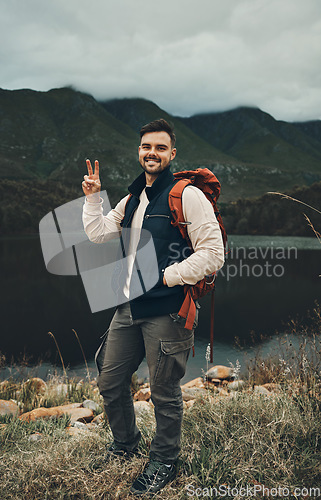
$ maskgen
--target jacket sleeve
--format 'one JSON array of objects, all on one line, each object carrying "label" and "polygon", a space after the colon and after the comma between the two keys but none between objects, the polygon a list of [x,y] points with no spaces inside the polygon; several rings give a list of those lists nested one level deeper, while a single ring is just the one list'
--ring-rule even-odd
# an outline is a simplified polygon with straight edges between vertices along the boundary
[{"label": "jacket sleeve", "polygon": [[188,284],[193,285],[206,276],[220,269],[224,264],[224,247],[220,228],[211,204],[202,191],[194,186],[187,186],[184,190],[182,196],[182,205],[185,222],[191,222],[187,227],[189,237],[193,247],[194,253],[180,263],[175,263],[165,269],[164,275],[166,282],[169,287]]},{"label": "jacket sleeve", "polygon": [[121,222],[124,216],[126,203],[129,196],[128,194],[117,204],[115,208],[109,211],[107,215],[103,215],[103,201],[100,197],[100,201],[96,202],[89,202],[86,198],[83,208],[83,223],[84,229],[90,241],[97,243],[102,243],[112,239],[120,235],[121,229]]}]

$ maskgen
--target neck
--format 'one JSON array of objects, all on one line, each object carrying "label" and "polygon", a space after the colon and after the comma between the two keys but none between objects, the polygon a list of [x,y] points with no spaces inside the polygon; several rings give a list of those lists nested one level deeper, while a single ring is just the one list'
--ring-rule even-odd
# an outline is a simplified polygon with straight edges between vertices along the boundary
[{"label": "neck", "polygon": [[153,182],[155,181],[158,176],[159,175],[153,175],[146,172],[145,171],[146,185],[147,186],[152,186]]}]

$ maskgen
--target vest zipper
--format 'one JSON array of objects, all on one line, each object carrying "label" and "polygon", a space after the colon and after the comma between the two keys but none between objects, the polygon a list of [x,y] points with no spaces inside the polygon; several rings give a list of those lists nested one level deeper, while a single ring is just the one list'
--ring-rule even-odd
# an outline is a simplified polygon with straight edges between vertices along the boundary
[{"label": "vest zipper", "polygon": [[148,215],[145,215],[144,219],[145,217],[145,219],[153,217],[161,217],[170,218],[170,216],[162,214],[154,214],[156,215],[150,214],[146,214]]}]

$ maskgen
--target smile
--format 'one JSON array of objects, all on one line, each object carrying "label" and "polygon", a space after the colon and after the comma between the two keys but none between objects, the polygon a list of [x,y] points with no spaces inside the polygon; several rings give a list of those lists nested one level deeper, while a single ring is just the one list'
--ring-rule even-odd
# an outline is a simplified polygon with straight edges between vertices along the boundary
[{"label": "smile", "polygon": [[155,167],[161,164],[160,160],[150,159],[145,159],[145,164],[150,167]]}]

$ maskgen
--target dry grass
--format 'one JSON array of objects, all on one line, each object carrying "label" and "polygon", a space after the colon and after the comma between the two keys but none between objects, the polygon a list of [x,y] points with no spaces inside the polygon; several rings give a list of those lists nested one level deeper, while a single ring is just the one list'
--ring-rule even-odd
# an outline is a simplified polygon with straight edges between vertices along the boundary
[{"label": "dry grass", "polygon": [[[218,488],[223,485],[240,489],[242,487],[287,488],[291,495],[295,488],[318,488],[321,482],[321,351],[320,346],[321,308],[317,304],[305,329],[292,322],[291,330],[305,336],[296,349],[288,341],[281,345],[276,356],[257,358],[249,364],[247,382],[243,390],[224,397],[210,392],[185,411],[182,430],[182,448],[176,479],[156,496],[160,498],[175,500],[191,498],[191,491],[203,492],[202,488]],[[66,417],[27,423],[15,418],[1,418],[7,425],[0,427],[0,500],[76,500],[131,499],[130,487],[134,479],[142,470],[148,458],[149,445],[155,432],[155,420],[151,415],[137,418],[143,436],[141,447],[142,457],[125,463],[116,458],[97,470],[91,464],[101,462],[106,444],[113,440],[107,423],[92,430],[84,431],[73,437],[65,432],[70,420]],[[102,402],[93,383],[87,380],[81,384],[68,380],[68,394],[64,395],[55,389],[64,380],[52,379],[43,395],[35,394],[29,385],[10,382],[1,388],[0,398],[16,398],[25,410],[38,406],[50,406],[93,398],[100,406]],[[264,395],[253,392],[252,385],[266,382],[280,383],[280,392]],[[30,434],[40,432],[43,438],[37,442],[30,441]],[[227,495],[223,498],[249,498],[241,495]],[[283,498],[274,494],[272,498]]]},{"label": "dry grass", "polygon": [[[283,390],[282,394],[265,397],[249,392],[241,392],[230,398],[214,397],[198,401],[193,407],[185,412],[183,428],[181,459],[177,478],[159,494],[159,498],[176,500],[188,498],[186,486],[191,485],[198,487],[217,487],[224,484],[237,487],[261,483],[267,488],[282,486],[289,488],[300,487],[315,487],[321,483],[321,421],[319,400],[308,394],[293,396]],[[90,462],[103,456],[105,443],[112,439],[108,426],[98,428],[96,432],[86,431],[76,437],[70,437],[64,431],[69,419],[46,421],[27,424],[14,419],[1,431],[0,474],[1,478],[0,493],[1,500],[26,499],[84,499],[88,500],[130,498],[129,487],[146,462],[148,456],[123,463],[117,458],[97,471],[91,469]],[[143,435],[142,451],[146,452],[154,431],[154,420],[144,416],[139,422]],[[36,431],[42,432],[44,438],[39,442],[29,442],[29,435]]]},{"label": "dry grass", "polygon": [[[277,347],[270,353],[268,357],[262,355],[259,348],[256,351],[256,355],[251,359],[247,361],[246,371],[248,380],[251,385],[258,384],[263,384],[272,382],[280,384],[285,387],[298,385],[301,391],[311,391],[315,394],[321,393],[321,309],[318,303],[315,303],[315,307],[309,314],[307,325],[300,324],[296,321],[292,320],[288,326],[288,335],[280,337]],[[295,338],[293,334],[301,339],[299,343],[294,342]]]}]

